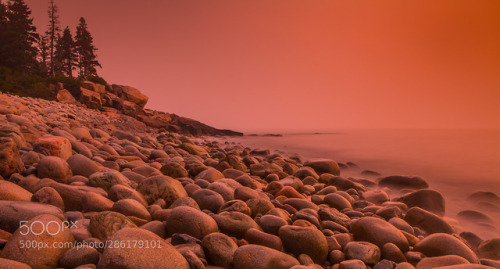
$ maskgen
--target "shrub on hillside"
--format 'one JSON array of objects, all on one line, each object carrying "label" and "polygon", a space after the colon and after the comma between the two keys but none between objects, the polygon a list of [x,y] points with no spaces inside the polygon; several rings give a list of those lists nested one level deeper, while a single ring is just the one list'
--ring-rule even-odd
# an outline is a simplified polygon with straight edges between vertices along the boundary
[{"label": "shrub on hillside", "polygon": [[54,84],[59,82],[63,84],[64,88],[68,90],[74,97],[78,99],[80,97],[81,93],[80,87],[81,85],[82,80],[81,78],[77,78],[61,76],[57,76],[52,78],[47,78],[48,82],[50,83],[54,83]]},{"label": "shrub on hillside", "polygon": [[27,96],[37,98],[41,98],[49,100],[53,100],[55,97],[55,93],[50,88],[45,78],[37,75],[25,75],[14,71],[6,67],[0,66],[0,91],[15,94],[21,96]]}]

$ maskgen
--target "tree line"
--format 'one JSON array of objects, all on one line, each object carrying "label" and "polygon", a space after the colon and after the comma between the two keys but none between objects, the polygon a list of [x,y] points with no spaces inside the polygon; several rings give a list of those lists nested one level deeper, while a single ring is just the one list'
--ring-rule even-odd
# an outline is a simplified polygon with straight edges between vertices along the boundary
[{"label": "tree line", "polygon": [[[97,77],[97,67],[101,67],[96,54],[97,49],[94,44],[85,19],[81,17],[73,35],[71,31],[67,25],[62,31],[59,19],[59,12],[58,7],[53,0],[48,1],[48,20],[47,31],[42,34],[38,33],[31,16],[31,10],[23,0],[11,0],[4,3],[0,0],[0,90],[6,91],[5,87],[22,87],[34,81],[39,84],[45,81],[53,82],[55,77],[75,78]],[[18,79],[27,80],[27,83],[19,83]]]}]

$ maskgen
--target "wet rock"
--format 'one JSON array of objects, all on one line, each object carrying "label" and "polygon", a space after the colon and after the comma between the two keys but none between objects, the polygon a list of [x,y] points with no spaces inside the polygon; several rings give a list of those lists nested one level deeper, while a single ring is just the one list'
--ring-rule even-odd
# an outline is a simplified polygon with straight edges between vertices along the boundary
[{"label": "wet rock", "polygon": [[308,166],[313,168],[317,174],[329,173],[337,176],[340,175],[340,169],[338,165],[334,160],[326,159],[317,159],[309,161],[308,161],[304,163],[304,166]]},{"label": "wet rock", "polygon": [[469,261],[462,257],[455,255],[443,255],[445,256],[433,257],[427,257],[422,259],[416,266],[417,269],[428,269],[439,268],[443,266],[447,266],[463,264],[469,264]]},{"label": "wet rock", "polygon": [[[17,229],[5,246],[2,251],[2,257],[28,264],[33,268],[56,268],[59,260],[67,250],[71,248],[71,244],[75,241],[69,229],[62,229],[65,225],[60,218],[51,215],[47,215],[42,213],[42,214],[28,221],[25,225],[32,228],[29,233],[25,234],[27,231],[23,228]],[[37,248],[29,248],[25,245],[28,241],[37,244]]]},{"label": "wet rock", "polygon": [[445,201],[443,197],[439,192],[432,190],[420,190],[405,195],[397,200],[406,204],[409,208],[414,207],[419,207],[423,209],[433,213],[439,216],[444,216],[445,212]]},{"label": "wet rock", "polygon": [[309,176],[315,178],[313,179],[318,179],[319,177],[319,176],[315,171],[314,169],[310,167],[305,166],[303,167],[299,167],[301,168],[297,169],[294,175],[296,177],[300,179],[303,179]]},{"label": "wet rock", "polygon": [[211,217],[203,212],[188,206],[178,206],[172,210],[166,222],[166,227],[168,234],[181,233],[187,234],[194,237],[199,239],[203,239],[207,235],[218,231],[218,226],[215,220]]},{"label": "wet rock", "polygon": [[323,202],[324,200],[324,203],[336,209],[341,210],[348,208],[348,209],[352,209],[352,206],[349,201],[342,196],[336,193],[332,193],[325,196]]},{"label": "wet rock", "polygon": [[135,241],[148,242],[151,246],[155,245],[157,247],[143,248],[138,247],[113,248],[108,246],[104,251],[98,265],[98,268],[123,268],[138,269],[142,268],[189,269],[189,265],[185,258],[171,245],[155,234],[146,230],[137,228],[125,228],[115,233],[110,239],[113,242],[131,242]]},{"label": "wet rock", "polygon": [[418,207],[414,207],[409,209],[406,215],[404,220],[411,225],[419,228],[429,233],[446,233],[451,234],[455,233],[455,229],[447,222],[439,216]]},{"label": "wet rock", "polygon": [[397,189],[424,189],[429,187],[427,182],[424,178],[416,176],[407,176],[396,175],[392,176],[389,176],[379,179],[379,184],[378,182],[379,187],[387,187]]},{"label": "wet rock", "polygon": [[478,247],[478,253],[480,258],[496,260],[500,260],[500,238],[495,238],[493,239],[487,240],[482,242]]},{"label": "wet rock", "polygon": [[479,263],[479,259],[470,248],[461,241],[453,236],[448,234],[442,233],[437,233],[428,236],[423,239],[415,245],[415,250],[421,252],[427,256],[432,257],[448,255],[457,255],[462,257],[466,259],[472,263]]},{"label": "wet rock", "polygon": [[366,241],[374,244],[381,248],[387,243],[392,243],[396,245],[400,249],[404,252],[409,251],[409,245],[407,240],[405,236],[396,228],[387,222],[381,219],[373,217],[363,217],[352,224],[351,229],[355,239],[361,241]]},{"label": "wet rock", "polygon": [[494,221],[488,216],[480,212],[472,210],[465,210],[463,211],[462,211],[457,214],[457,218],[462,221],[466,222],[479,223],[483,223],[494,224]]},{"label": "wet rock", "polygon": [[315,228],[309,227],[301,227],[288,225],[284,225],[279,230],[279,236],[281,239],[284,247],[286,251],[292,253],[296,255],[302,254],[306,254],[310,256],[316,263],[323,263],[326,259],[328,255],[328,244],[326,239],[322,232]]},{"label": "wet rock", "polygon": [[299,265],[299,263],[294,257],[279,251],[269,248],[263,246],[255,245],[245,245],[238,248],[235,252],[233,259],[234,268],[245,269],[261,268],[264,269],[288,269],[295,265]]}]

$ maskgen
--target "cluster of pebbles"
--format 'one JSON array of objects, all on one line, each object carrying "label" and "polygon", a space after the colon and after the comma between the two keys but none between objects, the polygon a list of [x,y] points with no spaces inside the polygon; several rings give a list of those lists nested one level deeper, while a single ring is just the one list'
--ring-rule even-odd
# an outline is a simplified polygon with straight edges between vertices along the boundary
[{"label": "cluster of pebbles", "polygon": [[[0,183],[0,268],[295,268],[337,268],[341,269],[376,268],[500,268],[500,238],[484,240],[471,232],[458,232],[446,217],[444,199],[440,193],[430,189],[425,179],[411,176],[389,176],[376,179],[343,177],[338,162],[326,159],[308,161],[232,144],[191,138],[149,127],[127,116],[104,113],[75,106],[35,99],[0,95]],[[493,193],[480,193],[475,196],[493,205],[497,202]],[[481,218],[485,216],[469,213],[469,218]]]}]

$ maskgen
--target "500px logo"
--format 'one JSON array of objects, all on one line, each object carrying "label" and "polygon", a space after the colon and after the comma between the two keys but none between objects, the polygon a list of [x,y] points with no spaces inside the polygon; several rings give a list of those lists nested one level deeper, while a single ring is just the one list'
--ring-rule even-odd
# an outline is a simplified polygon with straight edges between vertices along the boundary
[{"label": "500px logo", "polygon": [[20,221],[20,234],[23,235],[33,234],[34,235],[40,235],[46,232],[50,235],[55,235],[65,230],[66,229],[70,229],[74,227],[76,228],[76,223],[69,221],[64,221],[60,222],[56,221],[51,221],[47,223],[44,223],[40,221],[36,221],[32,222],[29,226],[26,223],[29,221]]}]

